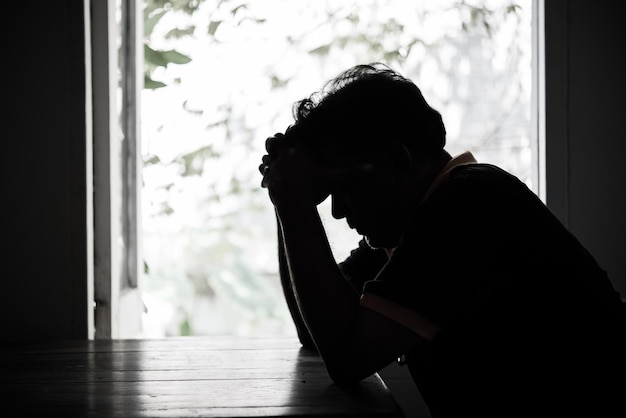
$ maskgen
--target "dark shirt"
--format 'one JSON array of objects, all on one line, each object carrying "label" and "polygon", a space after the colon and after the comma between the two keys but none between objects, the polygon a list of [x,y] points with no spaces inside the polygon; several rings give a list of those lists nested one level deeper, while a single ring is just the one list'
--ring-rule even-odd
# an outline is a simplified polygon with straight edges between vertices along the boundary
[{"label": "dark shirt", "polygon": [[626,322],[623,303],[603,270],[589,253],[526,185],[505,171],[489,164],[470,164],[456,167],[430,197],[418,207],[411,226],[389,259],[383,251],[370,249],[362,242],[340,266],[347,278],[365,294],[372,293],[416,312],[442,329],[427,345],[406,355],[411,373],[433,416],[515,416],[523,411],[539,416],[538,407],[562,417],[565,411],[579,412],[586,407],[594,409],[595,416],[603,416],[598,408],[614,409],[626,395],[623,372],[626,353]]}]

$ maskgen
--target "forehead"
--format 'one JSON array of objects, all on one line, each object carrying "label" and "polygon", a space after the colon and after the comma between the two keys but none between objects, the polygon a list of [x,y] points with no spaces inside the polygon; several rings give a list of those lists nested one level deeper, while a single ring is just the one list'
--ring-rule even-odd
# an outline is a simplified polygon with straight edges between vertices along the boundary
[{"label": "forehead", "polygon": [[355,147],[345,146],[334,144],[324,144],[317,148],[316,152],[317,156],[324,165],[330,167],[344,167],[361,163],[372,163],[373,161],[374,154],[366,150]]},{"label": "forehead", "polygon": [[372,162],[377,153],[375,149],[376,148],[375,141],[365,133],[357,130],[348,130],[339,129],[330,131],[320,132],[315,138],[311,138],[312,151],[325,165],[333,167],[338,167],[356,164],[364,162]]}]

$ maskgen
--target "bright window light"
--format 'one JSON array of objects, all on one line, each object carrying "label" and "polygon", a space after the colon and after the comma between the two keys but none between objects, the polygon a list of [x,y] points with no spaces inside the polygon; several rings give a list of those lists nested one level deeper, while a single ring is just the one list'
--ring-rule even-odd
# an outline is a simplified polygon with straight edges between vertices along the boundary
[{"label": "bright window light", "polygon": [[[403,0],[204,1],[192,13],[177,9],[168,1],[164,9],[146,0],[146,71],[148,76],[142,98],[141,130],[143,162],[142,219],[143,228],[142,247],[146,271],[141,288],[147,310],[143,319],[143,337],[227,334],[295,334],[278,279],[275,216],[257,170],[267,137],[292,124],[291,106],[343,70],[355,64],[383,61],[413,80],[422,90],[429,103],[441,112],[448,131],[448,150],[453,155],[469,149],[480,161],[494,163],[518,176],[534,190],[530,119],[531,65],[531,1],[435,1],[411,2]],[[345,258],[360,238],[342,222],[332,220],[328,201],[320,207],[338,261]]]}]

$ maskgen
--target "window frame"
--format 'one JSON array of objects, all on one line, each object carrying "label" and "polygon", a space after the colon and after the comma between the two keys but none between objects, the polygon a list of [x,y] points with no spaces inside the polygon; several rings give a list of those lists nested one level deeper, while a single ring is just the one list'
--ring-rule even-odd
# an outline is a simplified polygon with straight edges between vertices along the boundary
[{"label": "window frame", "polygon": [[91,30],[91,52],[93,144],[93,207],[94,243],[93,247],[94,315],[94,339],[132,338],[140,334],[143,308],[140,289],[141,276],[140,249],[140,159],[138,119],[140,104],[139,98],[143,80],[139,75],[143,54],[138,54],[142,39],[140,35],[142,26],[141,11],[141,2],[134,0],[90,0],[88,17]]}]

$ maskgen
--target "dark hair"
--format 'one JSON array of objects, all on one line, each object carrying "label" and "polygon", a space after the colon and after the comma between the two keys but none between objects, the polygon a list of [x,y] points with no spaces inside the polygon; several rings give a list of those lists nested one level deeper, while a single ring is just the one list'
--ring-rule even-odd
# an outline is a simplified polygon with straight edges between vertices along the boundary
[{"label": "dark hair", "polygon": [[322,89],[295,103],[293,108],[294,124],[286,131],[286,136],[293,138],[296,144],[301,144],[317,154],[323,145],[332,145],[333,151],[346,155],[374,150],[387,141],[395,140],[403,143],[415,157],[439,156],[445,145],[446,137],[445,128],[440,114],[427,103],[420,90],[414,83],[383,63],[373,63],[366,65],[357,65],[345,71],[325,84]]}]

